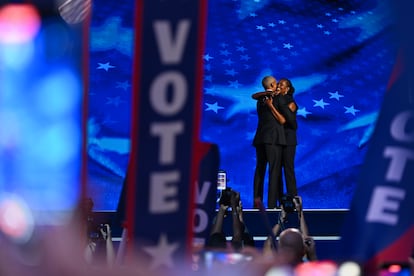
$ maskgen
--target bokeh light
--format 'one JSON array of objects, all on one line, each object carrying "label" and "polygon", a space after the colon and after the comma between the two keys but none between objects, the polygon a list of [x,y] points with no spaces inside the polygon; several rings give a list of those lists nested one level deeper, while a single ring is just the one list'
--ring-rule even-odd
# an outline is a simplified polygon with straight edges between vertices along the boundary
[{"label": "bokeh light", "polygon": [[[81,143],[81,119],[82,81],[79,70],[80,58],[80,34],[78,30],[69,26],[56,14],[50,14],[49,10],[45,11],[42,6],[15,4],[3,6],[0,10],[0,62],[2,66],[0,88],[0,159],[0,192],[17,193],[30,208],[37,225],[61,224],[66,222],[77,203],[80,187],[79,183]],[[25,236],[20,230],[25,228],[25,213],[7,201],[8,207],[3,207],[0,230],[12,236]],[[51,0],[49,8],[57,8]]]},{"label": "bokeh light", "polygon": [[0,9],[0,43],[9,44],[23,43],[32,40],[36,35],[40,28],[41,22],[40,17],[36,9],[33,5],[27,4],[9,4]]},{"label": "bokeh light", "polygon": [[77,109],[80,102],[82,89],[81,84],[75,73],[69,70],[54,70],[56,71],[43,78],[39,81],[35,89],[36,92],[34,102],[37,113],[50,118],[61,118],[69,115]]},{"label": "bokeh light", "polygon": [[17,70],[26,67],[32,59],[35,51],[34,44],[31,40],[27,42],[18,44],[5,44],[0,47],[0,58],[1,64]]},{"label": "bokeh light", "polygon": [[340,265],[338,271],[338,276],[360,276],[362,272],[360,265],[354,262],[352,262],[348,261],[350,262],[345,262]]},{"label": "bokeh light", "polygon": [[336,276],[337,274],[337,265],[335,262],[328,260],[324,260],[320,261],[307,262],[299,264],[295,268],[295,275],[300,276],[332,276]]},{"label": "bokeh light", "polygon": [[20,243],[24,243],[28,241],[31,237],[33,233],[34,227],[34,219],[30,210],[25,202],[19,197],[10,193],[9,195],[4,195],[0,200],[0,229],[3,233],[14,241]]}]

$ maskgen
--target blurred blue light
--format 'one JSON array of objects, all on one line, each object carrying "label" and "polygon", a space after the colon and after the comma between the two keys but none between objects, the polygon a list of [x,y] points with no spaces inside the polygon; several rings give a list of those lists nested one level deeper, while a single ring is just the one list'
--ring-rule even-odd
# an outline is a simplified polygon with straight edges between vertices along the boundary
[{"label": "blurred blue light", "polygon": [[36,88],[35,103],[38,112],[52,119],[59,118],[63,116],[67,116],[71,114],[76,116],[77,109],[81,98],[81,86],[80,81],[72,71],[68,70],[59,70],[41,80]]},{"label": "blurred blue light", "polygon": [[60,169],[63,170],[65,165],[69,164],[77,159],[80,153],[80,130],[76,122],[69,120],[63,120],[39,130],[33,137],[37,144],[28,144],[26,150],[29,154],[31,153],[32,157],[39,162],[36,166],[44,166],[45,169],[50,170]]},{"label": "blurred blue light", "polygon": [[30,42],[19,44],[5,44],[1,45],[0,50],[0,56],[1,64],[9,67],[13,69],[18,70],[26,69],[26,67],[32,59],[35,51],[33,42],[31,40]]}]

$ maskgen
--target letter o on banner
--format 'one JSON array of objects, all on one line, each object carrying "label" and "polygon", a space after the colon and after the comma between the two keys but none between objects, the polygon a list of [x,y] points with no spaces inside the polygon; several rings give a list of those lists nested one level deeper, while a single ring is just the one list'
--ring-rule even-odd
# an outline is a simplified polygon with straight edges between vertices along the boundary
[{"label": "letter o on banner", "polygon": [[[183,75],[177,72],[165,72],[167,73],[160,74],[154,81],[151,86],[150,91],[150,98],[151,106],[160,114],[167,116],[173,115],[178,113],[182,109],[185,104],[187,97],[187,83]],[[168,91],[169,86],[172,86],[171,93],[172,91],[172,96],[168,98]]]},{"label": "letter o on banner", "polygon": [[194,225],[194,233],[198,233],[202,232],[207,229],[208,223],[208,217],[207,213],[203,210],[196,208],[194,214],[194,221],[196,224],[197,220],[196,218],[198,217],[198,224],[196,225]]}]

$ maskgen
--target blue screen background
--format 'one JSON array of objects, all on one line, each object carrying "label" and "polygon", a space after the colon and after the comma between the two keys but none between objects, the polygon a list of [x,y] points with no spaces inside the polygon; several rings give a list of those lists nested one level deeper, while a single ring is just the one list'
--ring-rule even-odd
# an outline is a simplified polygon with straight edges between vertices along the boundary
[{"label": "blue screen background", "polygon": [[[204,72],[201,130],[200,140],[218,144],[220,152],[220,168],[226,171],[228,180],[227,185],[240,192],[244,208],[253,207],[253,178],[255,166],[255,151],[252,144],[257,122],[255,103],[250,94],[262,90],[261,79],[266,75],[272,74],[278,79],[286,77],[291,79],[296,90],[294,95],[298,105],[298,142],[296,160],[296,171],[298,190],[303,199],[304,208],[348,208],[358,179],[359,170],[364,158],[388,82],[397,54],[397,47],[394,36],[392,14],[387,1],[371,0],[366,1],[240,0],[209,0],[208,5],[207,27],[205,51],[203,56]],[[89,177],[88,192],[94,201],[96,210],[116,210],[129,159],[132,68],[134,31],[133,27],[134,7],[133,1],[119,3],[115,1],[100,0],[94,3],[90,39],[90,77],[88,135]]]}]

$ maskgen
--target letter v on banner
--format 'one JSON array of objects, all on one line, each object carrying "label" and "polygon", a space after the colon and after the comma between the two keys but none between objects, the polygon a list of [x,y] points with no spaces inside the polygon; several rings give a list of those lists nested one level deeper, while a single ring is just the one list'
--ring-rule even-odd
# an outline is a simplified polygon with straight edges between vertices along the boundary
[{"label": "letter v on banner", "polygon": [[132,89],[133,93],[130,170],[128,174],[126,206],[128,234],[128,256],[139,256],[139,261],[148,264],[149,269],[171,269],[189,255],[193,230],[194,184],[197,180],[199,168],[197,150],[199,139],[201,110],[202,74],[203,69],[202,58],[204,47],[207,1],[188,1],[136,0],[135,5],[135,36]]},{"label": "letter v on banner", "polygon": [[409,27],[413,22],[409,24],[407,22],[411,21],[414,5],[408,2],[412,1],[399,1],[396,8],[400,12],[396,21],[402,20],[398,30],[402,33],[401,44],[402,50],[391,77],[374,132],[366,155],[366,159],[362,167],[360,178],[354,196],[349,213],[345,220],[341,244],[344,259],[352,259],[364,265],[367,275],[377,275],[376,271],[381,264],[387,262],[407,262],[414,246],[414,218],[413,214],[414,206],[414,110],[414,80],[413,76],[414,60],[414,45]]}]

